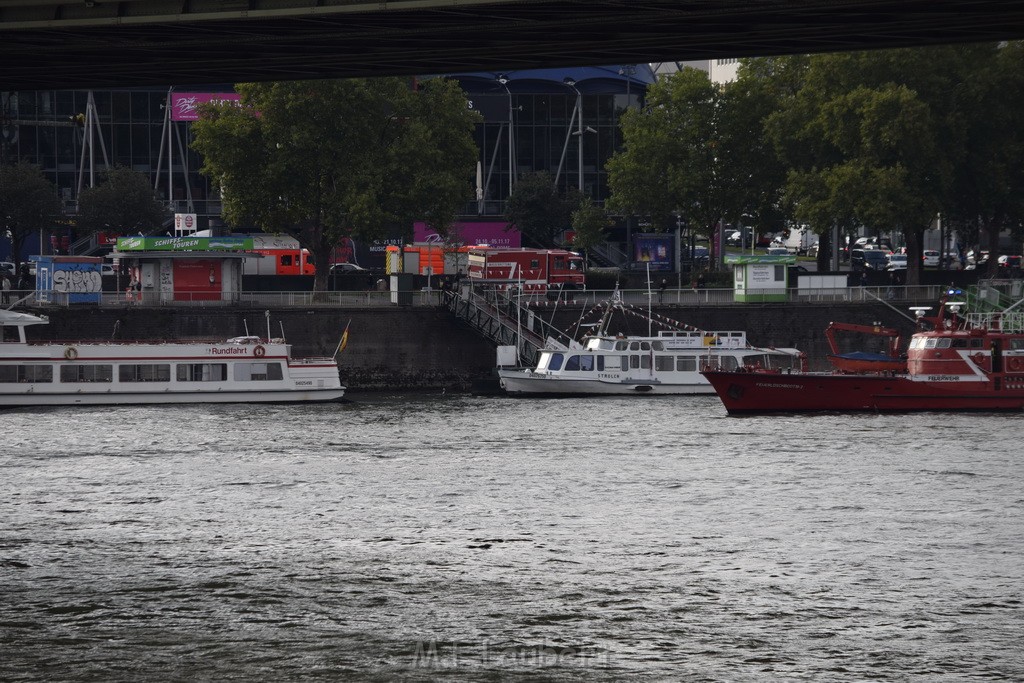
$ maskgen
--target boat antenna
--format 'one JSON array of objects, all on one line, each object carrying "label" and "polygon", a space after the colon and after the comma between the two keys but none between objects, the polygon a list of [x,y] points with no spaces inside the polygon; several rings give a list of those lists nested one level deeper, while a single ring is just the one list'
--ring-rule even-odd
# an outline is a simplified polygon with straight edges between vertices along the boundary
[{"label": "boat antenna", "polygon": [[243,324],[246,338],[247,336],[248,338],[249,334],[247,323],[247,320],[243,317]]},{"label": "boat antenna", "polygon": [[281,337],[282,341],[285,341],[286,339],[283,326],[283,321],[279,321],[279,323],[281,330]]},{"label": "boat antenna", "polygon": [[267,341],[269,342],[271,338],[271,329],[270,320],[271,314],[270,310],[266,310],[265,315],[267,327]]}]

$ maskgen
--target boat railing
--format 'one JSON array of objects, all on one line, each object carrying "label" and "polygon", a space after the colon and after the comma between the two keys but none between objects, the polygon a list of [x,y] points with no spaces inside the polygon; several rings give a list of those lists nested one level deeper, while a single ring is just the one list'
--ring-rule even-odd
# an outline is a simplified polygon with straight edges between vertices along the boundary
[{"label": "boat railing", "polygon": [[1013,311],[1005,313],[997,312],[969,313],[965,316],[968,326],[974,328],[980,328],[1009,333],[1024,333],[1024,312]]}]

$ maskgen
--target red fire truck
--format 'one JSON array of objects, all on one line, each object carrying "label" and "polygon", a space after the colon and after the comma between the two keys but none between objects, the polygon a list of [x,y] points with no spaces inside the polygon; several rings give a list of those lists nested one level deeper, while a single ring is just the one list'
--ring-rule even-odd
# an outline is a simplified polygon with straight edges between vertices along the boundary
[{"label": "red fire truck", "polygon": [[574,252],[558,249],[501,249],[482,247],[470,247],[468,251],[468,277],[483,282],[490,282],[503,289],[521,282],[525,292],[544,292],[550,287],[560,287],[567,284],[583,290],[585,281],[582,256]]}]

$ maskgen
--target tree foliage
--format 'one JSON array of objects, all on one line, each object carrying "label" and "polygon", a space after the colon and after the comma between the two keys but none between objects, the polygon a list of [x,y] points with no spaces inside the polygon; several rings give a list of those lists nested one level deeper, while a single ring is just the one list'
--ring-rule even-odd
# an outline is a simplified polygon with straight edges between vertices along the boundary
[{"label": "tree foliage", "polygon": [[309,251],[317,270],[315,290],[326,289],[330,252],[342,237],[370,240],[385,236],[392,226],[411,226],[417,219],[425,222],[436,232],[445,235],[462,204],[473,197],[471,178],[477,154],[472,134],[478,115],[467,107],[464,94],[452,80],[430,79],[415,91],[404,78],[238,84],[241,107],[228,104],[204,107],[202,119],[194,124],[194,147],[205,157],[203,172],[215,180],[223,191],[224,217],[230,225],[254,224],[266,232],[292,235]]},{"label": "tree foliage", "polygon": [[580,207],[581,195],[577,189],[571,187],[565,195],[560,195],[553,178],[548,172],[535,172],[523,176],[519,179],[507,204],[507,218],[510,227],[514,226],[520,231],[524,242],[533,247],[544,248],[559,246],[561,242],[560,236],[571,227],[573,212]]},{"label": "tree foliage", "polygon": [[81,231],[87,232],[108,231],[124,234],[148,233],[162,226],[170,217],[170,210],[157,199],[146,175],[125,167],[115,167],[100,174],[100,182],[94,187],[84,189],[80,195],[76,226]]},{"label": "tree foliage", "polygon": [[611,222],[604,210],[593,202],[591,198],[585,196],[571,217],[571,223],[574,234],[572,246],[585,253],[593,247],[606,241]]},{"label": "tree foliage", "polygon": [[51,227],[53,222],[61,213],[61,205],[56,193],[56,188],[44,175],[38,166],[22,162],[11,165],[0,165],[0,219],[6,234],[11,241],[13,261],[18,262],[26,238],[42,229]]}]

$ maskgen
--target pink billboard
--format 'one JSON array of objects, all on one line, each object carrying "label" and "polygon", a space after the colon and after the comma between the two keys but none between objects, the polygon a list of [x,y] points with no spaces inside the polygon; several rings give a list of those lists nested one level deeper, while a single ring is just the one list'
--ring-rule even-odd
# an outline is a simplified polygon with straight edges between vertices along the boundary
[{"label": "pink billboard", "polygon": [[198,105],[208,103],[215,103],[232,102],[237,104],[240,100],[240,96],[236,93],[199,93],[171,92],[171,121],[196,121],[199,117],[197,109]]},{"label": "pink billboard", "polygon": [[[462,245],[484,245],[500,248],[521,248],[521,235],[517,228],[506,230],[508,223],[503,221],[495,222],[459,222],[453,223],[447,243]],[[441,243],[446,241],[435,231],[422,222],[415,222],[414,227],[414,234],[413,238],[415,243]]]}]

